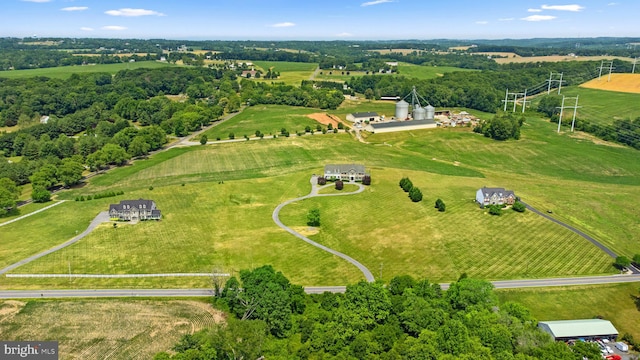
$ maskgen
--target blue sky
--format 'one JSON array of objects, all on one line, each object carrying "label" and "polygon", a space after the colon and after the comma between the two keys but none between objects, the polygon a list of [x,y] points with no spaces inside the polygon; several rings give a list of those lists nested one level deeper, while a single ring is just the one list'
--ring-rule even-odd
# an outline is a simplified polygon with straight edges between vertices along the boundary
[{"label": "blue sky", "polygon": [[515,0],[478,1],[472,0],[322,0],[170,0],[3,0],[0,15],[0,36],[34,36],[194,39],[312,40],[353,39],[357,40],[422,39],[450,38],[455,39],[484,39],[550,37],[640,36],[640,0],[579,0],[566,2]]}]

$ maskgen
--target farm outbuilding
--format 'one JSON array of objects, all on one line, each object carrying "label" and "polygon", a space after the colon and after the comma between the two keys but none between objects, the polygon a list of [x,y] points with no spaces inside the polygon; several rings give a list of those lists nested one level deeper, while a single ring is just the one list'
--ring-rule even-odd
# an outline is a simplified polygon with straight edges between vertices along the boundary
[{"label": "farm outbuilding", "polygon": [[379,123],[372,123],[366,126],[365,130],[372,133],[382,133],[402,131],[416,130],[436,128],[437,126],[436,122],[429,120],[411,120],[407,121],[398,121]]},{"label": "farm outbuilding", "polygon": [[361,123],[367,121],[371,122],[376,121],[380,121],[380,116],[378,113],[374,112],[357,112],[359,113],[354,113],[346,115],[346,119],[352,122],[357,123]]},{"label": "farm outbuilding", "polygon": [[581,320],[542,321],[537,324],[539,328],[553,336],[556,341],[564,341],[581,339],[586,340],[603,339],[614,340],[618,337],[618,331],[610,321],[601,319],[583,319]]}]

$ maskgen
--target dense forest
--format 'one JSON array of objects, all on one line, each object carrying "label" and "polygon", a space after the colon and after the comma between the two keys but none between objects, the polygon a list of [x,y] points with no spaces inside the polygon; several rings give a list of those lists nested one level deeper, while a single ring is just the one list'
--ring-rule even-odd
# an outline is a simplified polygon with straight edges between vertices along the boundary
[{"label": "dense forest", "polygon": [[379,283],[361,282],[347,286],[344,294],[325,293],[317,295],[305,295],[301,286],[292,285],[284,275],[267,265],[251,271],[240,271],[240,280],[232,276],[223,288],[218,285],[214,304],[228,310],[231,316],[215,328],[184,336],[174,348],[173,355],[162,353],[156,355],[155,360],[212,359],[357,359],[490,359],[503,360],[564,359],[568,360],[601,359],[600,350],[596,344],[579,342],[571,346],[556,342],[547,334],[537,328],[537,322],[526,307],[514,302],[499,303],[492,284],[486,281],[462,277],[445,291],[425,279],[417,280],[409,276],[394,277],[386,287]]}]

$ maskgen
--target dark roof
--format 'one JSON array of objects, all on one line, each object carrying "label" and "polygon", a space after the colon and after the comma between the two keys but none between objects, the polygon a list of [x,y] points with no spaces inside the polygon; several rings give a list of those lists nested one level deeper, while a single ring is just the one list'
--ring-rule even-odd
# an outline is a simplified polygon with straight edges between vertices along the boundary
[{"label": "dark roof", "polygon": [[329,165],[325,165],[325,173],[329,172],[334,173],[346,173],[353,169],[356,173],[365,173],[365,166],[360,164],[327,164]]},{"label": "dark roof", "polygon": [[360,112],[358,113],[352,113],[352,115],[356,118],[364,118],[375,117],[379,116],[378,113],[374,112]]},{"label": "dark roof", "polygon": [[152,200],[139,199],[137,200],[123,200],[118,204],[111,204],[109,210],[115,209],[116,210],[123,210],[127,205],[127,208],[136,207],[136,208],[155,209],[155,202]]},{"label": "dark roof", "polygon": [[506,197],[510,195],[514,195],[515,196],[514,192],[510,190],[506,190],[503,188],[490,188],[484,187],[481,189],[485,196],[489,196],[489,197],[496,193],[497,193],[501,196],[505,196]]},{"label": "dark roof", "polygon": [[380,129],[398,127],[412,126],[427,125],[436,125],[435,121],[429,120],[410,120],[408,121],[403,121],[391,122],[379,123],[369,124],[375,129]]}]

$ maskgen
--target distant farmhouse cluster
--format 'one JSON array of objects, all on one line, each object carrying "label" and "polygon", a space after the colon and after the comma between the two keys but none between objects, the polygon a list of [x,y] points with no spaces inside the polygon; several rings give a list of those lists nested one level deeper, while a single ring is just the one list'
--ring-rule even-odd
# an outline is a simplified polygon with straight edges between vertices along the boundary
[{"label": "distant farmhouse cluster", "polygon": [[139,200],[123,200],[118,204],[111,204],[109,208],[109,217],[114,220],[121,221],[133,221],[156,220],[161,220],[161,211],[156,207],[156,203],[152,200],[137,199]]},{"label": "distant farmhouse cluster", "polygon": [[482,207],[493,205],[512,205],[516,202],[516,197],[513,191],[502,188],[490,188],[484,187],[476,191],[476,202]]}]

